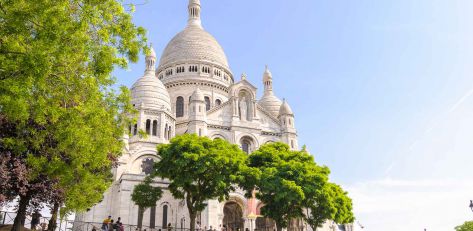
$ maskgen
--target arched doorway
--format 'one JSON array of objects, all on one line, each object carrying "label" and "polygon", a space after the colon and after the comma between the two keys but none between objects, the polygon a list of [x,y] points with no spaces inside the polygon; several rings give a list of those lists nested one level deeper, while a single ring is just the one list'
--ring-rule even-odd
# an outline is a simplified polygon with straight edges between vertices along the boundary
[{"label": "arched doorway", "polygon": [[244,222],[243,213],[241,206],[237,203],[233,201],[232,201],[225,203],[223,211],[224,212],[224,216],[222,224],[225,226],[227,231],[243,231],[244,226]]}]

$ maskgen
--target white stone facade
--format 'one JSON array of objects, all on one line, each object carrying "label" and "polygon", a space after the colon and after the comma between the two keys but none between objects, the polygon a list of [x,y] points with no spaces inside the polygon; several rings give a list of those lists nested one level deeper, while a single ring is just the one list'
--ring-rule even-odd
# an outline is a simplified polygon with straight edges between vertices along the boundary
[{"label": "white stone facade", "polygon": [[[200,0],[190,0],[188,9],[189,13],[188,25],[169,42],[162,55],[157,70],[155,70],[156,55],[153,49],[146,59],[145,73],[132,87],[132,102],[139,112],[136,126],[130,126],[130,137],[125,137],[126,147],[119,161],[120,165],[114,172],[115,179],[113,185],[104,196],[104,200],[86,213],[77,215],[78,221],[100,222],[110,214],[113,218],[121,217],[123,224],[137,225],[138,207],[130,200],[133,187],[142,181],[148,168],[157,160],[156,145],[166,143],[177,134],[192,133],[213,138],[220,138],[241,146],[244,151],[250,153],[265,143],[280,141],[286,143],[293,149],[299,149],[295,125],[294,114],[286,101],[282,101],[274,95],[272,84],[272,73],[266,68],[263,74],[264,96],[258,100],[255,86],[248,82],[245,75],[236,82],[229,66],[225,53],[214,37],[203,29],[200,19]],[[265,218],[260,218],[256,221],[247,218],[250,213],[258,215],[262,204],[255,199],[247,199],[241,191],[232,192],[229,201],[221,202],[214,200],[208,201],[208,207],[198,217],[201,228],[212,226],[218,230],[224,225],[231,230],[244,229],[273,230],[272,222],[265,222]],[[144,215],[143,225],[157,230],[171,223],[172,227],[189,228],[189,220],[185,201],[174,199],[167,189],[166,179],[155,183],[161,186],[165,192],[155,208],[147,209]],[[292,230],[310,230],[305,224],[296,221],[290,226]],[[141,138],[137,132],[141,129],[149,134],[146,139]]]}]

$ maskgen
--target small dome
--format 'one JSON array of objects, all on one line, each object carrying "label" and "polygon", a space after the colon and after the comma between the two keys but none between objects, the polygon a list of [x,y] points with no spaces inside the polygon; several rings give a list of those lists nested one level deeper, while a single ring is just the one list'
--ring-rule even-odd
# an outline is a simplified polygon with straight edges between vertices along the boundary
[{"label": "small dome", "polygon": [[228,62],[225,54],[222,48],[215,38],[201,27],[196,25],[188,25],[184,30],[176,35],[167,45],[161,57],[159,65],[159,69],[175,63],[186,63],[198,61],[207,61],[221,66],[228,69]]},{"label": "small dome", "polygon": [[263,81],[266,82],[270,80],[272,80],[272,75],[267,65],[266,66],[265,71],[263,75]]},{"label": "small dome", "polygon": [[293,115],[293,112],[286,100],[284,100],[280,108],[279,113],[280,116],[285,115]]},{"label": "small dome", "polygon": [[150,54],[147,56],[152,57],[156,58],[156,56],[157,58],[156,53],[153,47],[151,45],[150,50]]},{"label": "small dome", "polygon": [[266,92],[263,96],[258,102],[258,103],[272,115],[275,117],[276,117],[280,114],[279,113],[282,103],[282,101],[271,92],[273,91],[269,92]]},{"label": "small dome", "polygon": [[152,74],[148,72],[142,77],[135,82],[131,89],[132,104],[137,105],[144,104],[145,107],[150,108],[171,111],[171,107],[170,98],[169,94],[166,88],[163,84],[157,77]]},{"label": "small dome", "polygon": [[202,92],[198,87],[193,93],[191,97],[191,100],[194,101],[203,101],[205,100],[204,96]]}]

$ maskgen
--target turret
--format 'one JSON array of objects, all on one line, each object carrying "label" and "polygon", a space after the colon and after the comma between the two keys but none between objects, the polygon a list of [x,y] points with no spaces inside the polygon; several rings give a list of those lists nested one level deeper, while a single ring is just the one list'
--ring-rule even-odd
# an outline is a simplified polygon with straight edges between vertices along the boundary
[{"label": "turret", "polygon": [[272,75],[266,64],[265,69],[263,76],[264,92],[267,93],[271,92],[272,94]]},{"label": "turret", "polygon": [[286,100],[284,99],[279,111],[279,115],[278,118],[281,124],[282,137],[282,141],[288,144],[293,150],[298,149],[297,134],[297,132],[295,128],[294,119],[294,114],[292,110]]},{"label": "turret", "polygon": [[207,134],[206,111],[205,99],[203,94],[199,88],[197,88],[193,93],[190,99],[189,108],[189,124],[188,133],[194,133],[200,136],[206,136]]},{"label": "turret", "polygon": [[152,46],[150,48],[150,53],[146,56],[145,60],[146,64],[145,74],[151,73],[149,74],[154,75],[156,68],[156,53]]},{"label": "turret", "polygon": [[263,76],[264,93],[262,98],[260,99],[258,103],[269,112],[272,116],[277,117],[278,117],[280,108],[282,103],[280,99],[275,96],[273,92],[273,80],[272,75],[270,71],[266,65],[266,67]]},{"label": "turret", "polygon": [[189,0],[188,9],[189,18],[188,19],[188,24],[191,25],[195,25],[201,27],[201,22],[200,15],[201,9],[200,0]]},{"label": "turret", "polygon": [[[145,59],[145,68],[144,75],[135,82],[131,89],[131,101],[138,113],[137,119],[137,123],[129,127],[130,136],[128,142],[130,146],[138,142],[157,143],[165,143],[174,136],[175,120],[171,113],[171,106],[169,93],[161,81],[155,76],[156,54],[153,48],[150,46],[150,52]],[[139,135],[140,130],[148,134],[146,138]]]}]

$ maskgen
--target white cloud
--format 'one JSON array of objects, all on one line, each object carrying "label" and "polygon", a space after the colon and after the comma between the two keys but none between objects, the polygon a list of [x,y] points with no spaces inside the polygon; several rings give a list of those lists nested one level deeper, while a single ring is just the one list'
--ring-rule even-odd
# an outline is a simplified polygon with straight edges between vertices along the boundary
[{"label": "white cloud", "polygon": [[366,231],[412,231],[417,230],[422,231],[425,227],[429,231],[444,231],[453,230],[455,226],[461,224],[467,220],[473,220],[473,213],[468,207],[469,200],[473,198],[473,179],[464,181],[454,180],[447,180],[433,179],[414,181],[385,178],[381,180],[359,183],[346,187],[354,201],[354,206],[355,214],[360,223],[364,225]]}]

